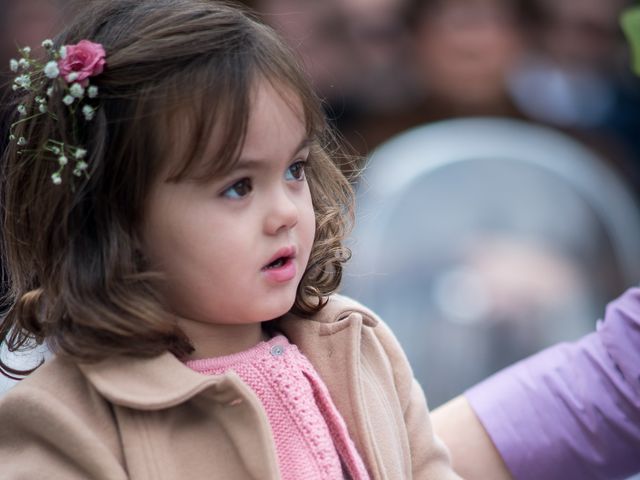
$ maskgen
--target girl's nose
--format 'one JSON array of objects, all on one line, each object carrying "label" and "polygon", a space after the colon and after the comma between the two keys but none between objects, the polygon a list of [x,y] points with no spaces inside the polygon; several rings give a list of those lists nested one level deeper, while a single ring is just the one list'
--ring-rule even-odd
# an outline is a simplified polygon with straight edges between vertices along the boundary
[{"label": "girl's nose", "polygon": [[282,230],[288,230],[292,228],[297,224],[299,212],[295,199],[290,193],[280,189],[277,194],[273,195],[267,200],[269,204],[265,206],[267,214],[265,220],[265,230],[267,234],[273,235],[278,233]]}]

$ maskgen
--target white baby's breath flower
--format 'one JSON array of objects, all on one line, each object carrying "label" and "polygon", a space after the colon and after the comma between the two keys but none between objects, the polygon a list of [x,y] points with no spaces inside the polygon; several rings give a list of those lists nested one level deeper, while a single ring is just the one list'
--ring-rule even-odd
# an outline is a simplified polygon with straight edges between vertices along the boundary
[{"label": "white baby's breath flower", "polygon": [[40,96],[36,96],[35,98],[35,102],[40,104],[45,103],[45,99],[44,98]]},{"label": "white baby's breath flower", "polygon": [[81,159],[85,157],[87,153],[87,152],[85,149],[79,148],[75,151],[74,155],[76,159]]},{"label": "white baby's breath flower", "polygon": [[62,100],[65,105],[70,106],[75,101],[75,97],[74,97],[71,95],[65,95]]},{"label": "white baby's breath flower", "polygon": [[31,79],[29,75],[25,74],[21,75],[19,75],[14,81],[15,85],[16,85],[21,88],[27,89],[30,88],[31,84]]},{"label": "white baby's breath flower", "polygon": [[43,48],[47,49],[51,49],[53,46],[53,41],[50,39],[45,39],[41,44]]},{"label": "white baby's breath flower", "polygon": [[54,87],[49,87],[46,92],[47,96],[50,97],[53,95]]},{"label": "white baby's breath flower", "polygon": [[24,54],[29,55],[31,51],[31,48],[27,46],[22,49],[22,50]]},{"label": "white baby's breath flower", "polygon": [[59,73],[59,68],[57,62],[55,61],[49,61],[45,66],[43,70],[47,78],[53,79],[58,77],[60,72]]},{"label": "white baby's breath flower", "polygon": [[17,145],[21,146],[25,146],[27,143],[27,141],[25,137],[19,137],[17,141]]},{"label": "white baby's breath flower", "polygon": [[56,146],[52,146],[50,149],[51,152],[55,155],[59,155],[61,152],[60,148]]},{"label": "white baby's breath flower", "polygon": [[93,98],[97,97],[98,93],[98,87],[96,86],[91,86],[89,87],[88,87],[87,91],[89,98]]},{"label": "white baby's breath flower", "polygon": [[15,84],[12,85],[12,90],[14,91],[18,90],[19,86]]},{"label": "white baby's breath flower", "polygon": [[26,59],[23,58],[18,61],[19,68],[25,69],[29,68],[30,64]]},{"label": "white baby's breath flower", "polygon": [[83,161],[78,161],[73,171],[74,176],[81,176],[83,172],[87,171],[88,165],[87,163]]},{"label": "white baby's breath flower", "polygon": [[95,112],[94,108],[89,105],[84,105],[82,109],[82,112],[86,120],[89,121],[93,119],[95,114]]},{"label": "white baby's breath flower", "polygon": [[62,59],[66,58],[67,54],[67,50],[66,46],[62,46],[59,50],[59,54]]},{"label": "white baby's breath flower", "polygon": [[62,183],[62,179],[60,173],[58,172],[56,172],[51,175],[52,182],[56,185],[60,185]]},{"label": "white baby's breath flower", "polygon": [[13,134],[10,134],[9,139],[10,141],[14,141],[16,138],[17,137]]},{"label": "white baby's breath flower", "polygon": [[58,158],[58,162],[60,166],[64,166],[68,164],[68,158],[65,156],[63,155]]},{"label": "white baby's breath flower", "polygon": [[67,82],[74,82],[78,77],[79,76],[77,72],[70,72],[66,77]]},{"label": "white baby's breath flower", "polygon": [[17,109],[18,113],[22,116],[24,116],[28,113],[27,112],[25,105],[21,104],[17,107]]},{"label": "white baby's breath flower", "polygon": [[44,104],[40,104],[38,108],[38,110],[42,113],[47,113],[48,109],[46,105]]},{"label": "white baby's breath flower", "polygon": [[82,98],[84,94],[85,90],[80,83],[73,83],[70,88],[69,91],[71,95],[77,98]]},{"label": "white baby's breath flower", "polygon": [[10,67],[10,69],[12,72],[16,72],[18,71],[19,63],[17,60],[12,58],[9,63]]}]

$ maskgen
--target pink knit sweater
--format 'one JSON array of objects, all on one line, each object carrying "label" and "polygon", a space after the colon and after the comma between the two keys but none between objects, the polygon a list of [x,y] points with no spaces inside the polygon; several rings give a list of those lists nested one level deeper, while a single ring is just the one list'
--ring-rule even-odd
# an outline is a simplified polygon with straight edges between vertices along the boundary
[{"label": "pink knit sweater", "polygon": [[244,352],[222,357],[190,361],[186,365],[198,372],[209,375],[220,374],[232,370],[257,394],[266,412],[273,434],[282,479],[339,479],[347,477],[356,480],[369,479],[366,469],[349,435],[344,421],[331,399],[328,390],[313,367],[303,354],[283,336],[279,335]]}]

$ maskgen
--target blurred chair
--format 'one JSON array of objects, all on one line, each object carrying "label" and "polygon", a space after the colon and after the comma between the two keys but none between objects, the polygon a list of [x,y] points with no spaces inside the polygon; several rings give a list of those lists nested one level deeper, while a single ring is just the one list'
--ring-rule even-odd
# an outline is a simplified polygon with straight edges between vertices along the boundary
[{"label": "blurred chair", "polygon": [[640,279],[640,210],[624,182],[596,155],[560,132],[515,120],[477,118],[441,122],[415,128],[388,141],[372,154],[358,189],[357,223],[349,243],[354,256],[346,271],[344,291],[372,308],[390,324],[406,351],[419,381],[423,384],[433,408],[497,370],[552,343],[577,337],[593,329],[607,301]]}]

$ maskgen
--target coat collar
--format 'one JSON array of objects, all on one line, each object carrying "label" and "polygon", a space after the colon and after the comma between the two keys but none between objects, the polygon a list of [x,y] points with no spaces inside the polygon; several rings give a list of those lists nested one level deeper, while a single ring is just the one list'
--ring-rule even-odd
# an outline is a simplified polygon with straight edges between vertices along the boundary
[{"label": "coat collar", "polygon": [[[177,405],[201,393],[205,392],[217,401],[226,402],[243,390],[242,383],[235,373],[231,372],[223,375],[205,376],[190,369],[169,352],[152,358],[116,357],[107,359],[97,363],[79,365],[80,369],[92,385],[106,398],[114,404],[142,410],[157,410]],[[373,327],[379,322],[374,314],[358,303],[346,297],[335,295],[330,297],[326,306],[317,314],[310,318],[302,318],[290,313],[272,323],[274,327],[280,330],[308,356],[310,361],[315,364],[316,356],[328,355],[341,344],[346,348],[351,347],[354,329],[359,330],[363,325]]]}]

